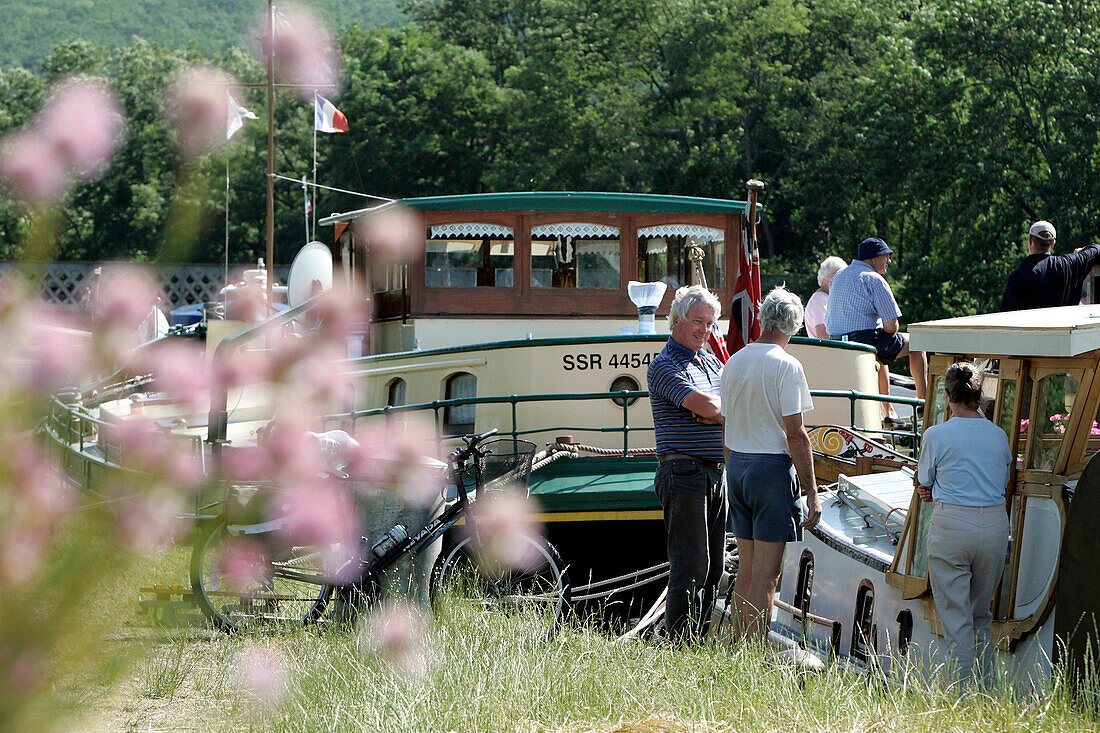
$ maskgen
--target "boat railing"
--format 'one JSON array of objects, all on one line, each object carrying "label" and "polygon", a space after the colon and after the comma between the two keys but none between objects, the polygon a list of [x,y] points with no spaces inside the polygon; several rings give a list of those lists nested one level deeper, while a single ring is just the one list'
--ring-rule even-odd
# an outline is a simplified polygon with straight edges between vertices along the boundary
[{"label": "boat railing", "polygon": [[[441,417],[447,408],[473,405],[510,404],[511,430],[498,426],[502,434],[517,438],[539,434],[578,431],[603,434],[622,433],[622,450],[615,453],[623,456],[631,454],[630,435],[636,432],[653,432],[653,426],[631,426],[629,409],[637,400],[650,398],[647,390],[625,391],[614,392],[569,393],[467,397],[436,400],[420,403],[379,407],[326,416],[329,425],[337,424],[354,427],[363,419],[412,412],[432,412],[434,422],[442,437],[456,437],[443,434]],[[863,433],[879,435],[885,438],[912,440],[913,450],[917,450],[920,440],[917,409],[924,404],[923,400],[896,396],[864,393],[854,390],[811,390],[812,397],[849,399],[850,405],[850,427]],[[603,400],[611,399],[620,407],[621,423],[616,426],[585,427],[574,425],[560,425],[521,429],[518,411],[519,404],[545,402]],[[913,416],[911,427],[906,430],[860,427],[856,425],[856,404],[861,401],[870,401],[911,407]]]}]

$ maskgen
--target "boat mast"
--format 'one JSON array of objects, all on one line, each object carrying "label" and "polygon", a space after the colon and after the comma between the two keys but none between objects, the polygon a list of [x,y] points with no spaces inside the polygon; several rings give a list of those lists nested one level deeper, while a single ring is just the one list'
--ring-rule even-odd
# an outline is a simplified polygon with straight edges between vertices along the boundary
[{"label": "boat mast", "polygon": [[268,38],[266,63],[267,71],[267,104],[268,108],[267,170],[266,229],[266,295],[268,308],[273,310],[274,256],[273,252],[274,244],[274,80],[275,30],[273,0],[268,0],[267,5]]}]

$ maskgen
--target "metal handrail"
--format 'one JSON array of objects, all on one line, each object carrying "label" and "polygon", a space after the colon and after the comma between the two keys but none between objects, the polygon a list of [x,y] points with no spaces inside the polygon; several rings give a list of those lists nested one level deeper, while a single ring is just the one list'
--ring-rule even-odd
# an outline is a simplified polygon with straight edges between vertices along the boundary
[{"label": "metal handrail", "polygon": [[[653,432],[653,427],[630,427],[628,417],[628,400],[650,397],[647,390],[623,391],[612,392],[580,393],[554,393],[539,395],[515,395],[453,398],[396,406],[388,406],[326,416],[327,421],[350,420],[353,427],[359,419],[395,413],[433,411],[436,426],[440,425],[440,410],[450,407],[483,404],[511,404],[512,429],[502,433],[513,437],[571,429],[597,433],[622,432],[624,437],[623,449],[625,454],[629,447],[628,434],[636,431]],[[844,398],[850,400],[850,425],[853,429],[885,435],[913,438],[915,447],[919,447],[920,436],[917,426],[917,408],[923,405],[924,401],[920,399],[865,393],[854,390],[810,390],[811,397]],[[621,427],[591,427],[563,426],[520,430],[516,408],[517,404],[554,401],[599,400],[614,399],[622,405],[623,419]],[[861,400],[912,406],[913,412],[913,426],[912,431],[876,430],[856,427],[856,403]]]}]

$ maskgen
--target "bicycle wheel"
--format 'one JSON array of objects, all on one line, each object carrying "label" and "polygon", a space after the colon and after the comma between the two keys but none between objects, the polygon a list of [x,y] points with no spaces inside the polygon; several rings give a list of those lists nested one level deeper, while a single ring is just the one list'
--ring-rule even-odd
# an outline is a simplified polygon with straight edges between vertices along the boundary
[{"label": "bicycle wheel", "polygon": [[533,557],[537,558],[531,569],[522,571],[490,567],[478,562],[477,542],[474,537],[466,537],[449,549],[445,549],[436,560],[430,577],[429,594],[433,604],[439,604],[444,598],[467,599],[478,607],[497,610],[511,614],[526,614],[532,616],[537,624],[551,633],[560,625],[568,607],[570,592],[568,570],[555,547],[544,539],[531,535],[523,535],[523,541],[533,548]]},{"label": "bicycle wheel", "polygon": [[321,572],[318,548],[307,546],[272,548],[262,535],[231,535],[226,521],[218,521],[198,539],[192,552],[190,570],[193,595],[204,615],[223,631],[232,632],[295,626],[316,622],[320,619],[333,592]]}]

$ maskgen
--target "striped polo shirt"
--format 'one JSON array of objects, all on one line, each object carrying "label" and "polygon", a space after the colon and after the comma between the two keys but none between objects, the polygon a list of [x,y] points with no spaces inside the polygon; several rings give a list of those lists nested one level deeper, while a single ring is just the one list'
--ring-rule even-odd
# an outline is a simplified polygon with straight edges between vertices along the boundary
[{"label": "striped polo shirt", "polygon": [[680,453],[717,461],[723,461],[723,426],[697,423],[691,411],[681,407],[681,403],[693,390],[718,397],[720,391],[720,376],[722,364],[716,357],[704,351],[696,353],[678,343],[670,337],[665,347],[650,363],[647,375],[658,455]]}]

